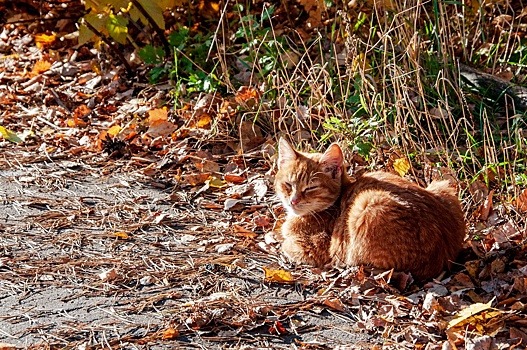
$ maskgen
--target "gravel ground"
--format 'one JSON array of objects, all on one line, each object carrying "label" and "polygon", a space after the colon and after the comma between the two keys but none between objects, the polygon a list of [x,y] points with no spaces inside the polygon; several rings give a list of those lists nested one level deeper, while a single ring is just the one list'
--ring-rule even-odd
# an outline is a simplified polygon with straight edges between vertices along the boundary
[{"label": "gravel ground", "polygon": [[200,209],[190,201],[178,201],[171,191],[142,177],[138,172],[127,172],[118,165],[99,169],[84,162],[57,161],[0,169],[0,341],[16,347],[140,348],[164,348],[173,346],[195,348],[289,348],[293,346],[319,348],[347,345],[353,348],[370,348],[372,340],[356,330],[353,313],[333,312],[308,302],[317,292],[308,284],[270,284],[263,281],[262,267],[281,263],[280,256],[248,249],[241,238],[231,237],[219,222],[228,222],[230,216],[221,210]]}]

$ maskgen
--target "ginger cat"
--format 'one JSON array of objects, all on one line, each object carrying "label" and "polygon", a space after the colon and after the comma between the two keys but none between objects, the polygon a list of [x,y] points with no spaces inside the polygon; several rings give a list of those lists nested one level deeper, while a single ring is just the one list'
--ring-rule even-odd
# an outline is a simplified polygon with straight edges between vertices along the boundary
[{"label": "ginger cat", "polygon": [[436,277],[454,261],[462,245],[465,235],[464,217],[455,189],[449,186],[448,181],[434,181],[425,189],[396,175],[385,172],[375,172],[367,173],[352,181],[345,170],[342,151],[337,144],[330,145],[326,152],[309,154],[295,151],[285,139],[279,139],[278,171],[275,180],[275,189],[287,212],[287,218],[282,227],[283,242],[282,250],[289,259],[298,263],[306,263],[321,267],[328,265],[337,266],[348,266],[365,265],[387,270],[393,268],[398,271],[410,272],[415,279],[422,280]]}]

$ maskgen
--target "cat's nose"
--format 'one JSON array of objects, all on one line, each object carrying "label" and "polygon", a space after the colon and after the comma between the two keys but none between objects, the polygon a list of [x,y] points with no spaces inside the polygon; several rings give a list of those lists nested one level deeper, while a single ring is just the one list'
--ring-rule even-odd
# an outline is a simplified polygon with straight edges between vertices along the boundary
[{"label": "cat's nose", "polygon": [[300,202],[300,198],[296,196],[292,197],[290,201],[291,205],[296,205]]}]

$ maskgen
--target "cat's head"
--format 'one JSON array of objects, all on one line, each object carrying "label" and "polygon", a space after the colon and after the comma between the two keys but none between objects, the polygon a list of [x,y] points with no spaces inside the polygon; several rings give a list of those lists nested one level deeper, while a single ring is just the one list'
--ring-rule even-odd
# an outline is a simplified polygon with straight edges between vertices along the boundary
[{"label": "cat's head", "polygon": [[289,214],[302,216],[322,211],[330,207],[340,196],[343,170],[343,153],[337,144],[331,144],[325,153],[315,153],[309,154],[296,151],[285,139],[281,138],[279,142],[278,157],[278,171],[275,178],[275,191]]}]

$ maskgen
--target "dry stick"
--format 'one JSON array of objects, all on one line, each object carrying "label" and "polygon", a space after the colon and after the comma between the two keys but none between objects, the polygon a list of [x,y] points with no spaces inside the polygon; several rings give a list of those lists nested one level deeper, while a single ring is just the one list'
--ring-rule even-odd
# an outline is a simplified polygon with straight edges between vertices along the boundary
[{"label": "dry stick", "polygon": [[170,57],[171,54],[170,45],[166,38],[165,37],[164,32],[157,24],[149,14],[142,6],[139,2],[138,0],[131,0],[132,4],[137,7],[137,8],[145,18],[149,21],[152,26],[154,30],[158,35],[163,45],[164,50],[167,57]]},{"label": "dry stick", "polygon": [[133,72],[131,67],[123,55],[117,47],[106,37],[94,27],[87,21],[84,19],[82,19],[82,24],[86,25],[86,26],[106,43],[113,52],[114,52],[125,67],[128,76],[132,76]]}]

